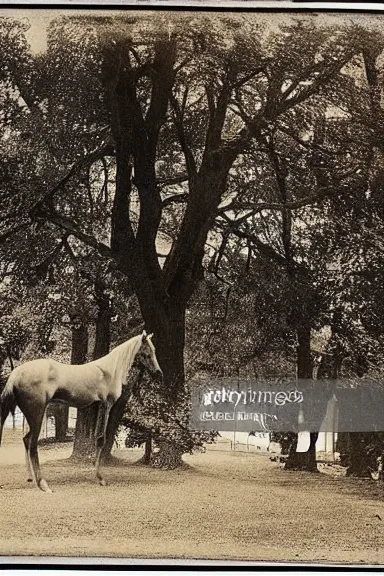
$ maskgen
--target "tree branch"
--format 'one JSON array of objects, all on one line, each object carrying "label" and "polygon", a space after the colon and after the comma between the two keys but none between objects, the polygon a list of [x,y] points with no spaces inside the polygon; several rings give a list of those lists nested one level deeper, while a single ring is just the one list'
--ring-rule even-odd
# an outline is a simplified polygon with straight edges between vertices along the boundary
[{"label": "tree branch", "polygon": [[247,74],[232,85],[232,89],[237,89],[241,87],[248,82],[257,76],[262,72],[265,72],[265,65],[264,65],[257,68],[253,71]]},{"label": "tree branch", "polygon": [[[307,206],[316,203],[316,202],[325,198],[335,196],[346,191],[338,189],[338,185],[342,184],[338,182],[331,186],[319,188],[317,192],[299,200],[287,202],[286,204],[265,202],[257,204],[255,207],[246,214],[237,219],[232,221],[234,224],[238,225],[244,222],[253,216],[265,210],[274,210],[283,211],[287,209],[293,210]],[[219,210],[219,215],[221,215],[228,211],[241,208],[238,204],[232,203]],[[355,170],[352,170],[342,177],[344,179],[355,173]]]},{"label": "tree branch", "polygon": [[56,212],[50,211],[46,215],[46,220],[50,222],[68,233],[67,236],[72,235],[74,236],[88,246],[98,251],[103,256],[107,258],[112,258],[112,253],[110,247],[103,243],[98,241],[95,237],[80,230],[70,219],[60,215]]},{"label": "tree branch", "polygon": [[106,155],[110,150],[110,146],[104,143],[102,146],[97,148],[85,156],[81,158],[71,166],[71,167],[62,178],[35,203],[29,210],[29,216],[33,219],[38,213],[46,202],[51,200],[58,191],[84,166],[90,163],[92,163]]},{"label": "tree branch", "polygon": [[249,232],[242,231],[231,227],[230,233],[241,239],[245,239],[250,242],[257,248],[259,252],[281,265],[286,267],[288,263],[285,257],[276,251],[270,246],[261,241],[256,235]]},{"label": "tree branch", "polygon": [[377,61],[381,52],[381,46],[372,46],[369,48],[367,47],[363,52],[363,58],[365,71],[370,95],[371,111],[371,121],[374,126],[374,130],[378,133],[377,141],[380,143],[378,147],[382,148],[382,136],[383,112],[382,103],[381,105],[382,94],[380,74],[378,68],[378,63]]},{"label": "tree branch", "polygon": [[188,181],[189,178],[187,174],[180,174],[182,175],[161,179],[157,179],[157,185],[160,186],[169,186],[183,183],[184,182]]},{"label": "tree branch", "polygon": [[282,211],[282,241],[287,261],[292,261],[292,250],[291,233],[292,221],[291,210],[287,208],[288,200],[288,192],[286,179],[287,177],[287,171],[284,159],[280,159],[275,147],[274,134],[272,133],[269,140],[265,139],[265,143],[267,147],[270,160],[274,170],[277,185],[282,203],[284,207]]},{"label": "tree branch", "polygon": [[231,89],[228,82],[224,82],[220,93],[217,98],[216,107],[213,102],[213,96],[207,88],[207,93],[208,105],[210,113],[210,117],[208,123],[206,138],[206,150],[214,151],[220,146],[222,139],[222,133],[231,94]]},{"label": "tree branch", "polygon": [[187,202],[190,195],[187,193],[183,194],[178,194],[165,198],[162,203],[162,207],[164,208],[172,204],[177,203],[183,203]]},{"label": "tree branch", "polygon": [[193,189],[193,183],[195,182],[197,175],[197,168],[194,156],[191,148],[187,141],[186,135],[185,134],[183,122],[184,118],[177,100],[175,96],[171,93],[170,100],[174,115],[174,120],[177,133],[181,148],[183,152],[185,158],[188,175],[191,186],[191,189]]},{"label": "tree branch", "polygon": [[192,59],[191,57],[186,57],[185,59],[176,66],[175,65],[174,72],[175,74],[180,71],[183,67],[189,63]]},{"label": "tree branch", "polygon": [[350,53],[322,73],[308,87],[301,89],[295,97],[281,99],[281,83],[279,78],[271,79],[268,91],[267,101],[263,110],[259,112],[249,121],[244,120],[245,125],[235,137],[225,143],[225,148],[229,158],[235,158],[240,152],[246,148],[252,138],[256,138],[261,134],[262,130],[266,128],[281,115],[309,98],[318,92],[321,86],[329,82],[332,78],[351,58],[353,54]]},{"label": "tree branch", "polygon": [[155,55],[151,69],[152,89],[150,102],[146,116],[145,123],[148,135],[149,145],[154,154],[160,129],[164,122],[173,85],[175,73],[173,67],[176,55],[176,46],[173,40],[161,38],[155,42]]},{"label": "tree branch", "polygon": [[41,260],[36,264],[32,265],[31,267],[36,273],[45,275],[48,271],[49,266],[53,262],[55,258],[60,252],[63,247],[66,248],[68,238],[70,234],[66,231],[62,238],[50,252]]},{"label": "tree branch", "polygon": [[[308,87],[301,89],[297,95],[291,98],[284,97],[279,106],[279,113],[285,112],[288,109],[306,100],[317,92],[320,87],[325,84],[348,63],[352,56],[352,52],[336,63],[325,70],[324,74],[319,74],[318,76]],[[282,95],[285,96],[286,92]]]},{"label": "tree branch", "polygon": [[222,259],[229,239],[230,233],[230,229],[228,228],[229,229],[223,231],[222,239],[216,258],[214,259],[212,269],[215,275],[217,276],[218,274],[219,267]]},{"label": "tree branch", "polygon": [[216,107],[215,108],[215,103],[214,99],[213,92],[210,86],[206,85],[205,89],[207,100],[208,109],[211,117],[214,115]]},{"label": "tree branch", "polygon": [[339,151],[331,150],[317,143],[304,141],[298,136],[288,129],[283,126],[277,121],[276,127],[279,131],[287,135],[304,148],[311,151],[315,149],[321,152],[330,156],[334,156],[343,155],[345,151]]},{"label": "tree branch", "polygon": [[1,234],[0,235],[0,246],[4,244],[11,236],[24,228],[28,227],[31,223],[29,220],[20,223],[7,231]]}]

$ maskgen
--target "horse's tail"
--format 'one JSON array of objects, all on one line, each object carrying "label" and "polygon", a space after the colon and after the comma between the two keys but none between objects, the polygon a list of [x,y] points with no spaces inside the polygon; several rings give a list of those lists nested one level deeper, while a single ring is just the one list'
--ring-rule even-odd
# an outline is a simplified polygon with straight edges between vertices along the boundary
[{"label": "horse's tail", "polygon": [[15,379],[16,375],[12,372],[1,394],[0,399],[0,446],[1,444],[2,434],[4,423],[10,412],[14,415],[15,409],[17,404],[16,399],[14,393],[14,389]]}]

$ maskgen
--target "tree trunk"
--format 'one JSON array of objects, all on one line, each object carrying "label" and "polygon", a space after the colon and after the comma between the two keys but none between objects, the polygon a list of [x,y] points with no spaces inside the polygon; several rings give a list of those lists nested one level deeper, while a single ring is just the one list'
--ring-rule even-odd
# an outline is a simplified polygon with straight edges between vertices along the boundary
[{"label": "tree trunk", "polygon": [[[185,333],[185,307],[175,299],[171,305],[170,301],[154,303],[146,298],[147,294],[145,290],[141,291],[137,289],[138,297],[143,317],[145,318],[147,331],[154,333],[154,342],[156,349],[156,354],[164,375],[164,395],[170,407],[177,408],[178,404],[184,401],[185,383],[184,355]],[[150,458],[151,465],[171,470],[182,463],[181,457],[182,453],[174,442],[168,442],[165,437],[162,441],[157,442],[158,450],[153,458]],[[152,447],[148,442],[146,446],[147,455],[149,459],[149,451]]]},{"label": "tree trunk", "polygon": [[[72,457],[77,458],[95,458],[96,452],[96,437],[102,423],[102,412],[98,402],[86,408],[79,409],[77,415],[74,446]],[[98,279],[95,284],[96,299],[98,306],[98,315],[96,321],[96,327],[95,342],[93,354],[93,359],[95,360],[109,353],[110,343],[110,319],[111,313],[109,297],[104,293],[102,282]]]},{"label": "tree trunk", "polygon": [[145,450],[144,455],[142,459],[142,463],[147,465],[150,464],[151,460],[152,450],[152,437],[150,434],[145,443]]},{"label": "tree trunk", "polygon": [[106,460],[110,459],[117,431],[122,419],[124,415],[127,402],[127,398],[122,395],[117,401],[112,408],[110,413],[108,425],[107,430],[107,438],[103,453]]},{"label": "tree trunk", "polygon": [[366,448],[365,436],[364,433],[358,432],[350,432],[348,435],[348,460],[349,462],[347,470],[347,476],[362,477],[370,477],[370,467],[372,463],[367,453]]},{"label": "tree trunk", "polygon": [[[183,396],[185,389],[184,351],[185,331],[185,309],[173,311],[168,317],[167,330],[167,337],[156,340],[156,349],[158,359],[164,373],[164,377],[165,389],[164,394],[170,406],[175,408],[185,400]],[[165,437],[157,442],[158,451],[151,455],[152,449],[152,443],[150,438],[146,443],[146,450],[142,461],[145,463],[149,462],[153,467],[168,469],[173,469],[182,465],[182,450],[173,442],[169,442]]]},{"label": "tree trunk", "polygon": [[[372,455],[369,454],[368,446],[372,439],[372,433],[352,432],[346,432],[338,435],[338,443],[341,456],[342,464],[347,466],[347,476],[370,477],[371,468],[377,462],[372,462]],[[333,337],[330,342],[330,349],[331,353],[324,357],[324,361],[319,368],[318,378],[329,378],[336,380],[340,374],[343,360],[345,356],[343,352],[340,335],[342,335],[342,314],[340,310],[337,310],[334,315],[333,324]],[[349,422],[358,422],[360,415],[360,400],[358,394],[358,390],[353,390],[354,401],[349,403],[348,416]],[[359,363],[358,369],[359,369],[357,376],[362,377],[367,370],[367,366],[364,361]],[[339,390],[338,394],[348,395],[350,392],[347,390],[341,391]],[[339,420],[344,415],[339,414]],[[350,411],[354,407],[354,413]]]},{"label": "tree trunk", "polygon": [[298,437],[296,434],[293,442],[290,447],[289,453],[284,469],[289,470],[299,470],[313,472],[318,472],[317,464],[316,459],[316,442],[318,438],[318,432],[310,432],[310,446],[306,452],[296,452]]},{"label": "tree trunk", "polygon": [[151,459],[151,467],[166,469],[170,470],[175,469],[181,467],[183,463],[182,458],[183,451],[174,443],[165,439],[158,442],[158,451],[153,453]]},{"label": "tree trunk", "polygon": [[95,442],[99,410],[99,404],[94,404],[86,408],[78,409],[76,422],[74,446],[72,454],[72,458],[84,459],[82,458],[94,459],[96,454],[96,447]]},{"label": "tree trunk", "polygon": [[[88,329],[86,325],[74,321],[71,330],[71,338],[72,342],[71,349],[71,364],[81,364],[85,363],[87,359],[88,343]],[[55,419],[55,441],[57,442],[64,441],[67,436],[68,427],[69,405],[56,403],[51,406],[51,412]]]},{"label": "tree trunk", "polygon": [[[347,476],[366,477],[370,477],[371,468],[376,466],[376,458],[372,458],[372,454],[369,448],[372,447],[372,443],[380,445],[379,433],[371,432],[360,432],[356,431],[347,433],[346,459],[348,467],[347,472]],[[350,422],[358,423],[361,417],[360,411],[361,401],[360,391],[355,389],[353,392],[353,402],[349,402],[349,414]],[[344,391],[344,395],[349,393]]]},{"label": "tree trunk", "polygon": [[[156,239],[162,215],[162,199],[156,180],[156,153],[161,126],[165,122],[173,85],[176,50],[174,38],[164,33],[154,44],[151,102],[144,118],[137,89],[137,81],[131,63],[130,49],[126,42],[118,40],[104,52],[102,80],[106,88],[111,115],[111,126],[116,149],[116,185],[111,222],[111,251],[119,269],[133,284],[147,331],[153,332],[158,359],[164,374],[165,393],[171,405],[176,406],[183,397],[185,384],[184,361],[185,313],[188,302],[200,278],[205,242],[226,185],[226,177],[238,152],[219,152],[225,116],[221,112],[210,126],[207,138],[210,153],[205,154],[198,173],[194,161],[187,161],[191,194],[177,239],[163,267],[160,266],[156,248]],[[129,205],[132,186],[132,164],[134,168],[134,180],[140,202],[140,216],[136,233],[131,223]],[[173,466],[180,456],[171,454],[173,444],[163,442],[155,460],[166,467]],[[224,113],[229,101],[229,93],[224,91],[220,108]],[[122,53],[127,65],[121,66]]]},{"label": "tree trunk", "polygon": [[313,379],[313,364],[311,354],[311,330],[310,326],[304,324],[298,327],[297,365],[297,375],[298,379]]},{"label": "tree trunk", "polygon": [[69,406],[65,404],[57,404],[54,408],[54,410],[52,406],[51,412],[55,418],[55,442],[63,442],[67,439],[68,424],[69,410]]},{"label": "tree trunk", "polygon": [[163,328],[163,332],[157,331],[158,336],[154,342],[156,347],[156,354],[164,375],[165,393],[171,402],[177,403],[180,395],[184,392],[185,380],[184,357],[185,333],[185,310],[176,313],[173,311],[162,320]]},{"label": "tree trunk", "polygon": [[[184,312],[178,315],[173,310],[171,319],[157,306],[147,317],[148,319],[146,324],[148,331],[152,331],[156,334],[161,334],[161,338],[154,339],[157,357],[164,374],[164,394],[169,404],[175,406],[181,401],[184,390],[185,377],[184,368]],[[159,442],[156,456],[152,459],[152,441],[150,437],[146,442],[145,453],[141,462],[166,469],[172,469],[182,464],[181,457],[182,453],[173,442],[167,442],[166,438]],[[110,457],[116,432],[124,414],[127,398],[120,398],[110,414],[110,424],[107,430],[107,442],[104,453],[106,458]],[[137,375],[133,369],[128,386],[134,386]],[[162,332],[158,327],[161,321]]]},{"label": "tree trunk", "polygon": [[[318,436],[318,432],[310,432],[310,445],[307,452],[296,452],[298,437],[296,434],[290,447],[289,454],[285,466],[285,470],[301,470],[313,472],[318,472],[316,458],[316,443]],[[313,375],[313,364],[311,356],[311,329],[309,325],[302,324],[298,329],[297,365],[297,373],[298,379],[312,379]]]}]

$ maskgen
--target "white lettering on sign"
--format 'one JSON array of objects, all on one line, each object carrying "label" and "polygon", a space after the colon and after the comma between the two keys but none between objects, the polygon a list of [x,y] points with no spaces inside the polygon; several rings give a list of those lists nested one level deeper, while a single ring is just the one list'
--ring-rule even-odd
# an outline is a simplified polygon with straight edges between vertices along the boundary
[{"label": "white lettering on sign", "polygon": [[288,403],[299,403],[303,402],[303,392],[296,389],[289,391],[257,391],[250,389],[246,391],[239,391],[229,390],[223,387],[221,390],[211,390],[203,394],[203,406],[209,406],[222,403],[234,404],[235,408],[241,403],[241,405],[260,404],[273,404],[277,406],[283,406]]},{"label": "white lettering on sign", "polygon": [[[277,421],[277,416],[264,413],[256,413],[240,412],[236,414],[236,419],[239,421],[250,421],[258,423],[264,430],[270,430],[269,426],[268,421]],[[200,420],[204,422],[208,421],[213,422],[235,420],[235,412],[229,413],[225,412],[204,411],[200,413]]]}]

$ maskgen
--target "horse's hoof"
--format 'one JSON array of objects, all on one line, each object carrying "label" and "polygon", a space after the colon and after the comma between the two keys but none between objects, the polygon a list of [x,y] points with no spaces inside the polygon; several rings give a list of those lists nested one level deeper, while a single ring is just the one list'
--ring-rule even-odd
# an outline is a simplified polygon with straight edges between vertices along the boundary
[{"label": "horse's hoof", "polygon": [[107,486],[107,484],[106,480],[102,479],[99,481],[99,482],[101,486]]},{"label": "horse's hoof", "polygon": [[41,479],[39,483],[39,487],[43,492],[51,494],[53,493],[49,486],[48,485],[46,481],[47,480]]}]

